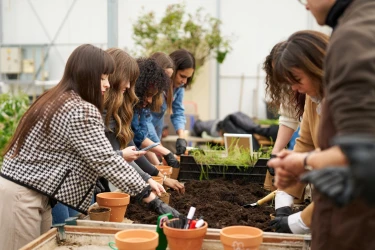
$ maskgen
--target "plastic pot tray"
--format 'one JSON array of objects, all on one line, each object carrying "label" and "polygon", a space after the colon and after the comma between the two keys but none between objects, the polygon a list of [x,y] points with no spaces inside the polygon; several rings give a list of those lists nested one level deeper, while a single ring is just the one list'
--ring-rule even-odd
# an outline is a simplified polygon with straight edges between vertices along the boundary
[{"label": "plastic pot tray", "polygon": [[198,180],[223,178],[230,179],[246,179],[250,182],[263,184],[266,174],[267,170],[266,166],[268,159],[264,158],[260,158],[253,167],[246,167],[248,168],[233,166],[209,165],[202,165],[196,162],[193,156],[188,156],[182,155],[180,159],[180,170],[178,178],[180,181],[193,179]]}]

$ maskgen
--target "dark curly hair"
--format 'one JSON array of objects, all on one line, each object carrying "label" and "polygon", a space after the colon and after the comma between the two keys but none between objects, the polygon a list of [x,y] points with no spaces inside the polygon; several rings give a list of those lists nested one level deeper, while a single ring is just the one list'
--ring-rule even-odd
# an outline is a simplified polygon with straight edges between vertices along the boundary
[{"label": "dark curly hair", "polygon": [[291,87],[285,84],[280,84],[275,80],[274,73],[273,65],[281,47],[287,42],[283,41],[276,44],[271,50],[269,54],[266,58],[263,64],[263,69],[266,73],[265,83],[266,85],[266,94],[270,97],[269,108],[272,112],[277,113],[282,103],[289,106],[295,106],[296,114],[297,118],[301,117],[304,111],[305,95],[291,89]]},{"label": "dark curly hair", "polygon": [[163,69],[157,64],[153,58],[138,58],[137,61],[140,70],[140,74],[136,82],[135,88],[135,92],[139,100],[139,104],[141,104],[136,107],[141,109],[143,103],[147,97],[153,96],[151,105],[149,105],[151,111],[156,112],[160,112],[160,110],[163,100],[162,98],[159,98],[163,91],[168,91],[170,83],[170,80]]}]

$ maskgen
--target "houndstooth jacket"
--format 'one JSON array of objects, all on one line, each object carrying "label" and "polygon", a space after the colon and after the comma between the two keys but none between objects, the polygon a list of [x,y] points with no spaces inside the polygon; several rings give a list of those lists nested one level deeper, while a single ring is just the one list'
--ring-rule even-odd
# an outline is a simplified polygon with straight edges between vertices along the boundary
[{"label": "houndstooth jacket", "polygon": [[116,187],[133,196],[141,192],[147,185],[138,173],[115,152],[104,133],[104,126],[100,112],[95,106],[81,99],[75,92],[71,91],[70,96],[64,104],[53,117],[50,124],[50,134],[45,137],[41,131],[43,120],[39,121],[30,131],[17,157],[11,158],[14,148],[5,155],[0,175],[4,178],[39,192],[81,212],[86,213],[92,199],[96,181],[99,176],[104,177],[113,183]]}]

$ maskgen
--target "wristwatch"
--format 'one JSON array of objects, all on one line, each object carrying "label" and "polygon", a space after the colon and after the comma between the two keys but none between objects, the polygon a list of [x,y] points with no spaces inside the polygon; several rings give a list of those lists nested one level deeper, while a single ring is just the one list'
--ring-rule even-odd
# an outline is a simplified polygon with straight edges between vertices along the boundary
[{"label": "wristwatch", "polygon": [[305,171],[309,171],[313,170],[313,167],[307,164],[307,161],[308,157],[315,151],[312,151],[308,153],[305,157],[303,161],[303,166]]}]

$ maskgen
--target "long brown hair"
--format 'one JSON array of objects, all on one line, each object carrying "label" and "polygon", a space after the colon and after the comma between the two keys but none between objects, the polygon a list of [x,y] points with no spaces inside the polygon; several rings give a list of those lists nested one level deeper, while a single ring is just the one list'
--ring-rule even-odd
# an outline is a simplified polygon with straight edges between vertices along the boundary
[{"label": "long brown hair", "polygon": [[[116,124],[116,136],[120,143],[120,148],[125,148],[127,144],[133,139],[133,133],[131,129],[131,123],[133,116],[133,107],[139,101],[135,93],[135,83],[139,75],[139,68],[136,60],[123,50],[116,48],[112,48],[107,50],[107,51],[114,59],[116,67],[114,72],[109,76],[110,88],[105,94],[104,107],[107,111],[104,123],[108,128],[111,117],[115,118]],[[128,81],[130,82],[130,88],[123,93],[121,91],[121,84]]]},{"label": "long brown hair", "polygon": [[[173,69],[173,73],[174,71],[174,63],[172,59],[166,54],[162,52],[156,52],[149,57],[152,58],[153,58],[158,65],[164,70],[169,68]],[[172,114],[173,113],[172,109],[173,95],[173,83],[172,79],[169,79],[170,86],[167,92],[166,91],[166,96],[167,110],[168,114]],[[163,102],[163,94],[162,94],[158,97],[161,98]]]},{"label": "long brown hair", "polygon": [[[297,68],[301,70],[309,77],[313,80],[314,87],[317,91],[319,99],[324,97],[323,78],[323,64],[329,39],[327,35],[316,31],[306,30],[304,31],[299,31],[293,34],[283,43],[277,48],[276,54],[274,60],[274,66],[273,75],[276,82],[278,83],[279,87],[275,87],[275,93],[285,90],[285,85],[290,87],[291,84],[299,84],[299,80],[295,78],[292,70]],[[302,95],[296,95],[293,92],[290,96],[294,95],[292,99],[293,103],[298,103]]]},{"label": "long brown hair", "polygon": [[173,82],[176,76],[177,72],[177,71],[182,70],[189,69],[187,68],[192,68],[194,71],[191,77],[187,79],[187,83],[183,87],[189,89],[193,79],[196,67],[195,59],[192,53],[188,51],[185,49],[180,49],[173,52],[169,55],[172,60],[173,60],[175,67],[174,74],[171,76]]},{"label": "long brown hair", "polygon": [[19,152],[29,132],[36,123],[43,120],[42,130],[45,134],[49,135],[49,126],[54,115],[58,113],[60,108],[71,96],[70,91],[74,91],[84,100],[96,106],[102,112],[103,100],[101,89],[101,74],[111,74],[114,69],[114,62],[111,56],[104,51],[90,44],[86,44],[80,46],[74,50],[68,59],[62,79],[55,87],[41,95],[31,106],[21,119],[19,124],[11,140],[5,150],[5,154],[16,144],[16,148],[12,157],[16,156]]}]

